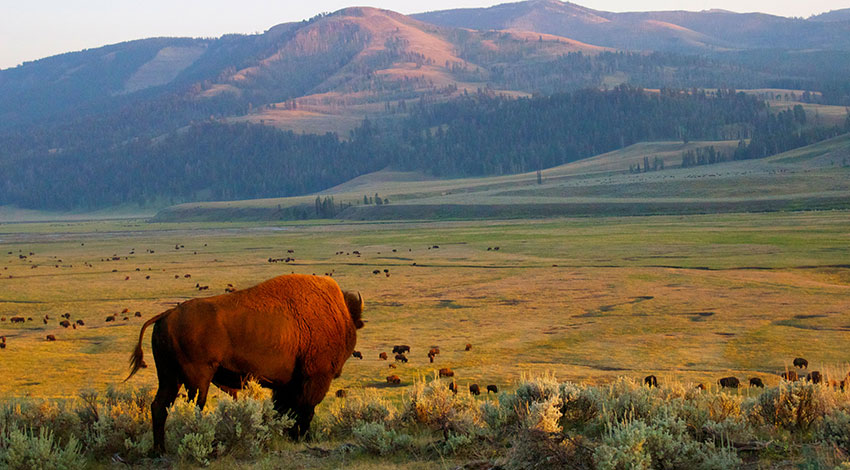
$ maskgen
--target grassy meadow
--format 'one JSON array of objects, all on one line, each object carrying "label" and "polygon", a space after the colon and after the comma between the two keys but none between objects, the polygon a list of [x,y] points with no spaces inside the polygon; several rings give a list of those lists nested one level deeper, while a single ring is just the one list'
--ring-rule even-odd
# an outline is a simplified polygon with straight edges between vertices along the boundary
[{"label": "grassy meadow", "polygon": [[[0,334],[8,339],[0,364],[0,396],[71,397],[84,387],[102,388],[126,377],[128,356],[143,320],[191,297],[222,294],[229,283],[240,289],[284,273],[331,274],[344,289],[361,291],[367,303],[367,325],[359,334],[358,347],[365,359],[351,359],[334,387],[376,387],[393,396],[400,388],[384,389],[386,375],[399,374],[405,386],[441,367],[453,367],[461,384],[472,382],[509,386],[524,372],[552,371],[560,378],[599,384],[620,376],[641,377],[652,372],[661,379],[711,383],[724,375],[757,376],[774,383],[796,355],[806,357],[815,369],[843,368],[848,361],[845,344],[850,296],[850,213],[839,211],[817,212],[655,217],[416,223],[212,224],[156,224],[109,221],[1,225],[0,235],[3,259],[0,283]],[[377,355],[398,343],[412,346],[410,363],[392,370]],[[75,330],[58,326],[64,312],[86,323]],[[132,379],[138,385],[156,383],[152,368]],[[425,356],[432,345],[442,349],[434,365]],[[295,256],[293,263],[269,263],[267,259]],[[31,317],[33,321],[11,325],[11,316]],[[57,342],[46,342],[46,334],[56,335]],[[194,285],[210,286],[200,293]],[[104,322],[113,313],[118,321]]]},{"label": "grassy meadow", "polygon": [[[642,429],[605,427],[640,425],[621,414],[604,414],[627,396],[657,410],[684,398],[714,419],[719,400],[737,411],[732,415],[739,428],[752,416],[765,416],[760,389],[745,388],[720,394],[715,381],[724,376],[760,377],[779,400],[785,400],[778,374],[790,368],[793,357],[807,357],[810,368],[841,378],[849,368],[846,344],[850,303],[850,213],[843,211],[781,213],[423,222],[197,223],[152,223],[141,220],[1,224],[0,234],[0,335],[6,336],[6,349],[0,350],[1,400],[76,399],[86,389],[110,398],[110,385],[131,394],[157,386],[153,368],[144,369],[125,385],[129,357],[142,321],[188,298],[222,294],[229,283],[240,289],[284,273],[331,274],[344,289],[361,291],[366,303],[366,326],[359,331],[357,347],[365,359],[351,358],[320,407],[314,425],[331,437],[316,444],[277,443],[272,454],[253,455],[249,468],[278,468],[284,460],[300,468],[451,468],[482,460],[492,462],[509,448],[509,462],[526,462],[523,446],[550,445],[552,439],[535,440],[538,426],[567,429],[581,424],[584,435],[595,436],[593,459],[601,469],[615,432],[634,433]],[[510,421],[532,422],[529,440],[505,446],[498,436],[457,430],[444,441],[418,410],[414,429],[405,424],[417,402],[452,411],[449,423],[493,421],[488,429],[511,429]],[[512,417],[532,378],[549,374],[580,387],[549,382],[564,404],[593,402],[592,421],[565,413],[557,425],[547,421],[544,396],[530,405],[540,417]],[[462,392],[470,384],[497,385],[502,394],[476,397],[461,393],[455,402],[443,392],[446,383],[429,388],[423,383],[441,367],[451,367]],[[150,397],[107,401],[120,415],[139,416],[136,433],[149,432],[143,417]],[[754,461],[761,467],[808,458],[796,443],[786,450],[763,449]],[[732,433],[715,442],[727,444],[716,452],[710,443],[696,459],[717,459],[713,468],[725,468],[737,459],[727,446]],[[377,356],[396,344],[411,345],[410,362],[392,369]],[[656,374],[662,391],[652,394],[635,385],[647,374]],[[189,458],[178,438],[172,459],[190,466],[209,461]],[[232,405],[216,391],[211,404],[224,416]],[[70,330],[58,325],[64,312],[86,324]],[[702,398],[693,395],[695,383],[705,383],[713,393]],[[213,468],[235,466],[234,454],[212,462]],[[22,416],[41,416],[45,408],[17,407]],[[144,448],[144,433],[118,440]],[[178,407],[174,427],[192,417],[191,412]],[[442,350],[432,365],[425,355],[432,345]],[[339,399],[332,395],[342,387],[359,398]],[[87,452],[116,452],[115,447],[90,446]],[[828,399],[840,404],[845,394],[825,391]],[[386,376],[400,375],[401,386],[387,386]],[[149,330],[144,342],[148,362],[152,365]],[[129,459],[137,447],[120,448],[120,455]],[[268,258],[296,258],[290,263],[269,263]],[[141,460],[142,466],[159,467],[163,461]],[[367,417],[376,406],[390,414]],[[10,324],[12,315],[34,320]],[[841,413],[828,420],[843,422]],[[756,439],[748,429],[743,439]]]}]

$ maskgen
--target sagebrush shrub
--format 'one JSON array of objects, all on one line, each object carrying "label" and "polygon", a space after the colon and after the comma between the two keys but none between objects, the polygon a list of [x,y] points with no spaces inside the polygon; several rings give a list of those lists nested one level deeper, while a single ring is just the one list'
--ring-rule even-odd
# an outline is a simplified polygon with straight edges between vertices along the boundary
[{"label": "sagebrush shrub", "polygon": [[783,381],[776,387],[765,390],[758,398],[753,410],[752,419],[756,422],[762,421],[789,430],[809,430],[812,425],[829,413],[836,410],[841,402],[846,400],[840,392],[835,391],[828,387],[801,381],[790,382]]},{"label": "sagebrush shrub", "polygon": [[394,419],[394,408],[373,389],[361,389],[359,390],[351,390],[346,398],[333,401],[329,407],[327,415],[320,420],[319,428],[324,435],[340,438],[349,436],[353,429],[363,423],[383,423]]},{"label": "sagebrush shrub", "polygon": [[166,447],[176,451],[181,459],[194,462],[205,466],[211,463],[209,459],[213,453],[219,450],[215,443],[215,433],[220,417],[208,406],[203,412],[192,402],[177,400],[169,410],[169,416],[166,422]]},{"label": "sagebrush shrub", "polygon": [[413,440],[410,435],[391,429],[387,429],[383,423],[377,422],[365,422],[355,426],[352,430],[352,435],[357,446],[366,453],[377,455],[386,455],[401,451],[408,451],[412,448]]},{"label": "sagebrush shrub", "polygon": [[483,422],[480,409],[472,397],[465,394],[454,395],[440,378],[436,377],[428,383],[421,381],[416,382],[407,396],[407,402],[401,417],[404,421],[421,424],[433,430],[441,432],[445,440],[449,437],[449,433],[462,434],[475,434],[483,428]]},{"label": "sagebrush shrub", "polygon": [[148,388],[130,389],[119,389],[109,386],[103,400],[99,401],[96,392],[82,392],[81,403],[76,412],[85,426],[84,440],[95,455],[104,456],[120,455],[125,461],[133,462],[147,455],[152,448],[153,442],[151,423],[150,404],[153,398],[153,390]]},{"label": "sagebrush shrub", "polygon": [[82,446],[73,435],[64,446],[55,440],[52,432],[47,428],[43,427],[38,431],[13,429],[5,439],[5,446],[0,452],[0,467],[7,468],[11,470],[74,470],[84,468],[86,462],[82,452]]},{"label": "sagebrush shrub", "polygon": [[215,435],[216,447],[221,451],[226,452],[240,458],[255,457],[268,450],[270,444],[275,436],[281,436],[294,424],[294,420],[287,416],[279,416],[275,410],[271,400],[268,396],[246,393],[238,400],[234,400],[227,396],[222,398],[215,409],[216,419]]}]

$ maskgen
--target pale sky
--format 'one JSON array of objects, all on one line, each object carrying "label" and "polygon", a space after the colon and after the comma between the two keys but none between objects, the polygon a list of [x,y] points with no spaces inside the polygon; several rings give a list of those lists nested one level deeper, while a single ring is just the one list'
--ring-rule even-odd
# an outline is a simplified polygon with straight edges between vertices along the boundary
[{"label": "pale sky", "polygon": [[[16,66],[20,63],[66,52],[98,47],[129,40],[160,36],[199,37],[217,37],[227,33],[249,33],[262,32],[279,23],[303,20],[321,12],[335,11],[350,6],[373,6],[407,14],[441,9],[491,6],[507,0],[315,0],[309,1],[276,0],[62,0],[0,0],[0,69]],[[847,0],[684,0],[580,0],[575,2],[589,8],[608,11],[695,10],[718,8],[740,12],[757,11],[779,15],[805,17],[830,10],[848,7]]]}]

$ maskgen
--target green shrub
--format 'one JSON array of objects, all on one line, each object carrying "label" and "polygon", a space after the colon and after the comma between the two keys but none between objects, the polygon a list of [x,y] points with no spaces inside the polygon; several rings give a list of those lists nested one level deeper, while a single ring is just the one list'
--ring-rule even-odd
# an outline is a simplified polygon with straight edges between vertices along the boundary
[{"label": "green shrub", "polygon": [[96,392],[81,392],[81,404],[76,411],[86,429],[84,437],[88,448],[97,456],[110,456],[117,454],[128,462],[134,462],[146,456],[152,448],[153,442],[151,423],[150,404],[153,398],[153,391],[148,388],[133,389],[135,388],[119,389],[109,386],[103,400],[99,401]]},{"label": "green shrub", "polygon": [[178,456],[183,460],[191,461],[205,466],[210,464],[209,458],[220,449],[215,444],[215,433],[220,417],[208,407],[205,411],[201,411],[194,403],[179,400],[169,409],[169,417],[166,423],[166,447],[177,451]]},{"label": "green shrub", "polygon": [[322,434],[331,437],[343,438],[349,436],[353,429],[363,423],[382,423],[394,419],[394,410],[387,401],[380,397],[377,391],[372,389],[351,390],[346,398],[333,401],[329,407],[327,415],[320,419],[319,428]]},{"label": "green shrub", "polygon": [[215,409],[216,419],[215,436],[216,448],[240,458],[255,457],[268,450],[273,437],[280,436],[294,424],[294,420],[287,416],[280,417],[275,410],[270,397],[245,392],[238,401],[226,396],[222,398]]},{"label": "green shrub", "polygon": [[850,413],[844,410],[838,410],[828,415],[824,418],[820,433],[820,437],[825,441],[835,446],[835,448],[841,452],[844,458],[850,458]]},{"label": "green shrub", "polygon": [[54,438],[53,432],[43,426],[37,433],[30,430],[24,431],[17,429],[12,429],[5,441],[5,447],[0,454],[0,462],[4,468],[12,470],[69,470],[82,469],[85,465],[85,459],[82,453],[82,447],[75,437],[71,436],[65,446],[61,446]]},{"label": "green shrub", "polygon": [[365,452],[376,455],[386,455],[401,451],[408,451],[412,448],[413,440],[411,436],[391,429],[387,429],[383,423],[375,422],[365,422],[355,426],[352,430],[352,434],[356,446]]},{"label": "green shrub", "polygon": [[752,410],[751,421],[756,423],[763,422],[789,430],[806,431],[816,422],[820,420],[828,413],[836,409],[842,400],[846,400],[841,393],[835,391],[828,387],[801,381],[792,382],[782,381],[777,387],[766,389],[758,398]]},{"label": "green shrub", "polygon": [[447,388],[449,387],[436,376],[431,382],[418,381],[412,388],[408,394],[408,399],[401,417],[403,421],[420,424],[430,429],[441,432],[444,439],[448,439],[449,433],[462,434],[476,434],[483,429],[483,421],[481,415],[481,411],[476,402],[470,395],[463,394],[455,395]]}]

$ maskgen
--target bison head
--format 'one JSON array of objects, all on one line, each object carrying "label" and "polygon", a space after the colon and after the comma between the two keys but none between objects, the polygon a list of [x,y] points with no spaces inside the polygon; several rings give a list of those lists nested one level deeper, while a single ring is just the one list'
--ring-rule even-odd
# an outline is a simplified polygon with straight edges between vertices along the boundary
[{"label": "bison head", "polygon": [[355,293],[346,291],[344,293],[344,297],[348,311],[357,329],[363,328],[364,324],[362,320],[362,314],[364,307],[364,303],[359,292]]}]

